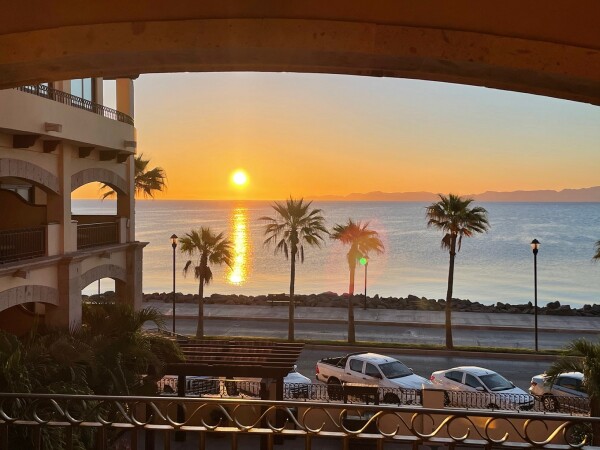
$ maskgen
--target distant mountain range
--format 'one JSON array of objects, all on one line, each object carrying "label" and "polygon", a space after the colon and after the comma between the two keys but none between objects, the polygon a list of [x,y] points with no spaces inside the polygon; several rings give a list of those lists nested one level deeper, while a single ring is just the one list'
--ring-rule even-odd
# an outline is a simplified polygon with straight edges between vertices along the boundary
[{"label": "distant mountain range", "polygon": [[[518,191],[505,192],[487,191],[483,193],[466,195],[463,197],[469,197],[484,202],[600,202],[600,186],[577,189],[566,189],[559,191],[552,190]],[[327,201],[383,201],[428,202],[436,201],[438,198],[438,194],[427,192],[397,192],[389,193],[376,191],[367,193],[353,193],[343,196],[328,195],[311,197],[312,200]]]}]

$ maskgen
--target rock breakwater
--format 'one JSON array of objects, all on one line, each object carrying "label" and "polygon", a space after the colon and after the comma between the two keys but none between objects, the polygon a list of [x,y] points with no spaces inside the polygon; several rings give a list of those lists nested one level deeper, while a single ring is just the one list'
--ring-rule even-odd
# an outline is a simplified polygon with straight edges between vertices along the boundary
[{"label": "rock breakwater", "polygon": [[[367,306],[373,309],[389,309],[435,311],[443,311],[446,303],[444,299],[431,299],[410,295],[406,298],[400,297],[381,297],[376,295],[367,299]],[[466,299],[453,299],[453,311],[470,312],[500,313],[523,314],[534,314],[534,309],[532,303],[522,304],[514,304],[499,302],[492,305],[486,305],[479,302]],[[213,294],[205,299],[205,303],[212,304],[251,305],[270,305],[283,304],[288,301],[288,296],[284,293],[252,296],[229,294]],[[348,295],[329,292],[324,292],[319,294],[301,295],[295,295],[296,305],[300,307],[347,307]],[[539,315],[560,315],[569,316],[600,317],[600,304],[586,305],[580,308],[573,308],[569,305],[563,305],[558,301],[548,302],[545,306],[539,305]],[[144,293],[144,302],[159,301],[167,303],[172,302],[172,293]],[[176,293],[176,303],[197,303],[198,295]],[[358,308],[363,306],[364,296],[356,295],[352,303]],[[114,293],[105,293],[100,297],[108,297]],[[92,300],[99,296],[90,296]]]}]

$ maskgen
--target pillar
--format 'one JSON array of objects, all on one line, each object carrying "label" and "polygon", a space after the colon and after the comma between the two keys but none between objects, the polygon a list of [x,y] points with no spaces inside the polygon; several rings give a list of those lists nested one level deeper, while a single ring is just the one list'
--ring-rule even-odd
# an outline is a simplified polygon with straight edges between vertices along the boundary
[{"label": "pillar", "polygon": [[116,80],[116,109],[121,112],[126,114],[133,118],[134,116],[134,93],[133,80],[128,78],[120,78]]},{"label": "pillar", "polygon": [[141,309],[143,301],[142,282],[143,256],[143,249],[148,243],[135,242],[130,244],[127,250],[126,259],[127,283],[115,283],[116,292],[119,298],[131,304],[135,310]]},{"label": "pillar", "polygon": [[65,328],[80,325],[82,320],[82,302],[80,282],[80,263],[72,260],[71,258],[66,258],[59,263],[57,269],[59,298],[57,306],[49,305],[46,306],[46,313],[45,322],[47,326]]},{"label": "pillar", "polygon": [[127,236],[124,240],[126,242],[135,242],[135,162],[133,154],[127,160],[127,186],[128,194],[117,192],[117,216],[127,219],[125,228]]},{"label": "pillar", "polygon": [[71,155],[72,147],[64,142],[59,145],[59,153],[57,173],[59,180],[59,194],[49,194],[47,205],[47,223],[60,223],[59,242],[58,247],[61,254],[77,251],[77,223],[73,223],[71,219]]}]

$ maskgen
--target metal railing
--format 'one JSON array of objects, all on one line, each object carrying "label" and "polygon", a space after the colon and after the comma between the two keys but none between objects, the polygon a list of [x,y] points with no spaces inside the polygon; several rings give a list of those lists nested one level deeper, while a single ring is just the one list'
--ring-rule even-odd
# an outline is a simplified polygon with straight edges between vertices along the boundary
[{"label": "metal railing", "polygon": [[0,264],[10,262],[44,256],[46,253],[46,227],[34,227],[28,228],[9,230],[0,230]]},{"label": "metal railing", "polygon": [[590,411],[590,403],[588,398],[553,396],[547,395],[541,398],[537,398],[528,394],[499,394],[480,392],[450,391],[445,391],[445,405],[452,408],[482,409],[518,411],[553,412],[576,415],[587,415]]},{"label": "metal railing", "polygon": [[119,241],[118,222],[100,222],[102,223],[82,224],[78,224],[77,229],[77,248],[82,249],[118,243]]},{"label": "metal railing", "polygon": [[[417,406],[422,405],[422,395],[420,390],[393,388],[379,388],[375,386],[327,385],[319,383],[308,384],[304,383],[284,383],[283,390],[283,400],[296,400],[326,402],[335,402],[357,404],[373,404],[412,405]],[[186,396],[208,396],[256,398],[260,398],[261,392],[261,381],[233,379],[229,380],[206,377],[186,377]],[[161,395],[176,396],[178,391],[178,376],[165,376],[158,383],[158,389]]]},{"label": "metal railing", "polygon": [[29,85],[15,88],[18,90],[29,93],[55,101],[64,104],[91,112],[113,120],[116,120],[134,126],[134,119],[128,115],[116,110],[80,97],[61,91],[45,85]]},{"label": "metal railing", "polygon": [[[173,448],[176,440],[188,439],[189,447],[176,447],[204,449],[213,447],[237,449],[273,449],[276,440],[291,437],[303,440],[302,448],[348,448],[355,443],[358,448],[387,448],[385,444],[408,444],[418,449],[420,445],[451,447],[460,446],[523,448],[571,449],[591,444],[589,430],[600,425],[600,418],[573,416],[474,410],[450,410],[404,406],[358,405],[314,402],[309,404],[295,401],[280,402],[243,399],[146,397],[0,393],[0,449],[28,448],[43,449],[43,443],[52,442],[55,448],[91,448],[99,450],[121,448],[136,450],[144,448]],[[230,441],[214,440],[229,435]]]}]

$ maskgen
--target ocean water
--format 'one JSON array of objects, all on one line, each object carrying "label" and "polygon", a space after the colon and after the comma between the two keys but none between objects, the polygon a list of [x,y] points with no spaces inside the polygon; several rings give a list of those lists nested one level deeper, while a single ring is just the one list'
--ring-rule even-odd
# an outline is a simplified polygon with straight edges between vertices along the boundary
[{"label": "ocean water", "polygon": [[[600,239],[600,203],[482,203],[489,213],[491,231],[465,240],[456,258],[454,296],[488,304],[499,302],[518,304],[533,301],[533,255],[529,244],[534,237],[542,243],[538,255],[538,299],[540,307],[554,300],[577,307],[600,302],[600,264],[592,262],[595,242]],[[288,292],[289,286],[289,261],[264,246],[263,224],[258,218],[273,215],[269,202],[241,201],[145,201],[136,202],[136,239],[150,243],[144,250],[143,292],[170,292],[172,288],[172,250],[169,238],[174,233],[181,236],[193,229],[204,225],[223,232],[233,241],[235,260],[234,268],[213,267],[214,280],[205,290],[205,295],[216,293],[251,295]],[[386,249],[384,255],[372,255],[368,267],[368,295],[404,297],[410,294],[432,298],[445,298],[448,269],[448,252],[440,249],[441,231],[426,227],[425,212],[426,203],[366,202],[315,202],[314,206],[322,209],[329,228],[348,219],[367,221],[380,233]],[[339,243],[328,240],[322,248],[305,248],[305,263],[297,266],[296,292],[304,294],[328,291],[343,293],[348,291],[347,249]],[[73,200],[74,214],[115,214],[115,201]],[[182,270],[187,258],[177,250],[176,274],[177,292],[196,293],[199,285],[192,277],[184,277]],[[364,290],[364,273],[361,266],[357,271],[356,294]],[[96,293],[97,283],[85,288],[86,293]],[[102,280],[102,290],[111,289],[111,281]]]}]

